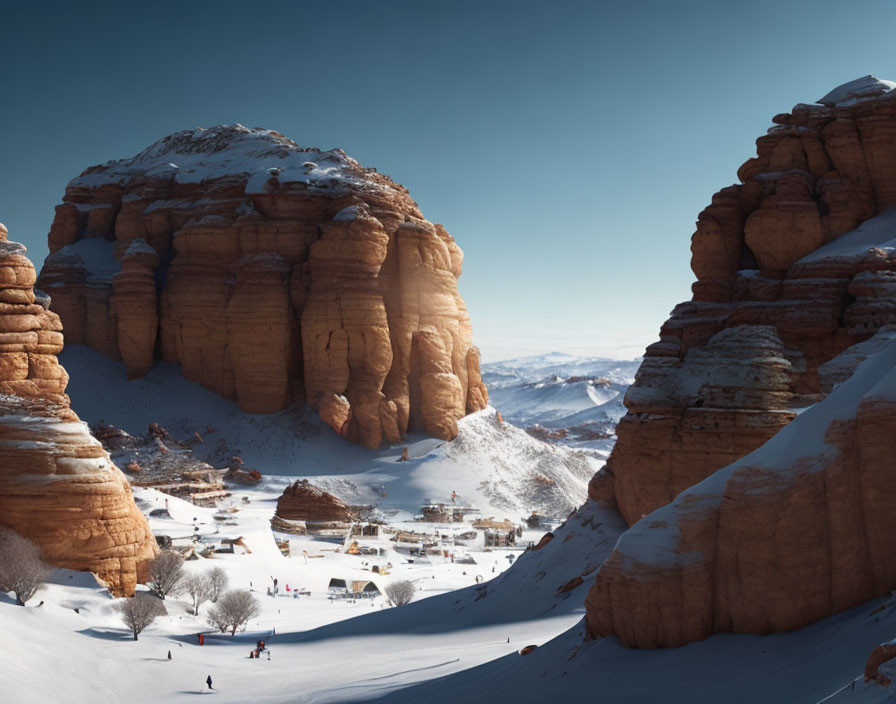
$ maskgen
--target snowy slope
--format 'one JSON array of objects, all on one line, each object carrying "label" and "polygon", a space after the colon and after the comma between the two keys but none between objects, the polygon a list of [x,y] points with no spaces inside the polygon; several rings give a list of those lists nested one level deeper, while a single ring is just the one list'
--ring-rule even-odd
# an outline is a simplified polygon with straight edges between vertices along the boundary
[{"label": "snowy slope", "polygon": [[[224,555],[212,563],[226,569],[234,586],[247,587],[251,580],[264,612],[236,637],[210,635],[201,648],[195,634],[206,629],[203,618],[189,615],[185,599],[166,599],[168,612],[134,642],[121,625],[108,595],[82,574],[58,571],[51,586],[26,608],[15,606],[9,597],[0,596],[0,646],[5,658],[0,677],[3,704],[186,702],[203,692],[205,676],[212,675],[218,700],[225,702],[345,702],[378,701],[444,703],[584,701],[683,704],[757,702],[811,704],[847,687],[834,701],[872,703],[892,701],[859,681],[850,689],[872,647],[896,632],[896,604],[884,598],[796,632],[767,636],[719,636],[675,650],[625,650],[612,638],[583,644],[580,617],[588,580],[565,596],[556,589],[584,565],[593,567],[607,555],[622,527],[614,516],[590,503],[569,520],[545,548],[519,556],[515,566],[484,586],[474,586],[458,565],[397,565],[395,576],[434,584],[436,595],[397,609],[378,603],[331,602],[319,590],[330,575],[355,576],[350,556],[333,554],[318,560],[285,559],[252,529],[252,512],[241,518],[252,555]],[[168,504],[174,523],[208,525],[209,512],[172,499]],[[284,582],[312,589],[312,597],[263,596],[272,571]],[[267,640],[272,659],[249,660],[247,654],[257,638]],[[162,499],[142,490],[140,500],[154,506]],[[523,659],[516,652],[530,643],[540,647]],[[190,570],[208,569],[209,560],[188,564]],[[437,591],[466,583],[467,588],[439,595]]]},{"label": "snowy slope", "polygon": [[312,413],[299,405],[272,415],[248,414],[210,391],[183,378],[176,366],[158,363],[146,377],[127,382],[124,366],[88,348],[68,345],[59,359],[72,375],[68,390],[75,412],[92,424],[102,420],[134,433],[143,433],[150,422],[159,422],[175,435],[190,439],[197,430],[206,442],[192,446],[197,456],[215,466],[224,467],[235,454],[264,474],[266,487],[279,493],[288,482],[304,476],[352,504],[375,505],[384,510],[416,513],[424,503],[448,500],[455,491],[460,502],[481,508],[485,514],[517,521],[534,510],[544,515],[563,517],[583,501],[588,481],[599,465],[585,455],[538,441],[513,425],[499,423],[491,409],[461,419],[459,437],[450,443],[422,436],[407,437],[409,462],[398,462],[402,446],[373,451],[343,441]]},{"label": "snowy slope", "polygon": [[852,263],[866,257],[869,249],[874,248],[880,250],[881,256],[891,255],[896,249],[896,208],[889,208],[880,214],[863,222],[859,227],[842,235],[802,258],[795,264],[803,265],[828,261],[838,261],[842,265]]},{"label": "snowy slope", "polygon": [[850,684],[857,678],[856,691],[866,690],[860,676],[867,656],[876,644],[889,638],[896,628],[896,610],[891,606],[877,615],[873,610],[888,603],[882,598],[797,631],[770,636],[720,635],[681,648],[662,650],[633,650],[622,648],[614,638],[583,643],[581,623],[524,658],[512,655],[467,671],[396,691],[374,701],[397,702],[424,701],[428,704],[498,701],[553,702],[562,693],[562,701],[589,701],[632,704],[814,704],[845,687],[842,697],[831,700],[837,703],[855,701],[869,704],[894,700],[889,698],[863,698],[851,698]]},{"label": "snowy slope", "polygon": [[[440,561],[417,565],[390,553],[394,578],[411,578],[419,585],[421,597],[405,608],[384,608],[382,603],[330,602],[323,591],[330,577],[369,578],[358,558],[329,550],[312,538],[292,536],[293,558],[281,556],[268,525],[278,484],[302,472],[361,496],[382,481],[394,509],[411,511],[422,492],[446,489],[445,481],[494,504],[494,496],[463,473],[479,467],[501,491],[520,492],[522,466],[552,457],[522,431],[499,423],[491,410],[474,415],[464,422],[459,440],[447,445],[427,438],[409,443],[411,462],[397,463],[395,449],[377,453],[346,445],[298,413],[250,417],[164,366],[143,380],[126,384],[121,366],[87,349],[70,348],[63,355],[65,364],[78,366],[71,391],[75,408],[87,417],[102,410],[106,420],[139,430],[154,418],[190,433],[184,405],[190,403],[218,430],[205,432],[208,453],[222,452],[213,436],[234,437],[247,461],[279,467],[280,475],[238,493],[248,498],[229,525],[218,525],[213,513],[151,490],[136,490],[137,504],[147,511],[167,505],[168,514],[150,519],[155,532],[178,536],[230,531],[242,535],[253,553],[221,556],[215,563],[226,567],[234,587],[252,584],[263,604],[262,614],[238,637],[211,637],[201,649],[194,638],[205,622],[188,614],[185,600],[166,600],[170,611],[134,643],[124,632],[107,594],[78,575],[60,571],[53,586],[39,596],[46,604],[21,609],[0,595],[0,648],[8,654],[29,643],[13,668],[0,668],[0,692],[15,692],[10,702],[178,702],[200,694],[206,674],[212,674],[220,701],[285,702],[425,701],[429,703],[574,700],[640,703],[677,702],[817,702],[833,694],[833,701],[884,702],[890,692],[855,680],[872,648],[896,633],[896,601],[885,597],[795,632],[768,636],[720,635],[675,650],[641,651],[622,648],[614,638],[583,642],[583,602],[595,570],[613,549],[625,527],[617,513],[588,502],[571,516],[540,550],[477,552],[475,566]],[[263,588],[272,574],[313,594],[300,599],[264,597]],[[245,654],[258,636],[269,642],[273,660],[250,661]],[[540,646],[523,659],[519,647]],[[302,560],[302,549],[324,558]],[[207,569],[209,561],[201,560],[189,569]],[[557,457],[572,456],[559,447]]]},{"label": "snowy slope", "polygon": [[[203,617],[209,605],[201,606],[199,618],[188,613],[187,599],[165,599],[169,615],[159,619],[134,643],[113,609],[114,601],[86,575],[58,570],[51,586],[24,609],[0,595],[0,649],[7,654],[27,643],[14,668],[0,668],[0,691],[5,702],[150,702],[187,700],[201,691],[206,674],[212,675],[220,700],[232,702],[341,702],[367,699],[396,688],[476,666],[515,651],[524,644],[545,642],[573,626],[582,617],[585,585],[561,594],[557,589],[587,566],[592,571],[609,552],[623,526],[618,517],[593,505],[586,506],[556,531],[556,538],[538,551],[476,552],[477,565],[450,563],[412,564],[391,553],[392,574],[384,578],[363,570],[361,558],[330,551],[311,538],[292,536],[293,558],[283,557],[274,545],[267,523],[270,507],[251,490],[252,502],[236,513],[237,529],[253,553],[187,563],[190,572],[223,566],[234,587],[251,587],[262,604],[262,614],[234,638],[209,633],[205,647],[198,647],[196,633],[209,630]],[[149,489],[137,489],[136,497],[143,510],[166,508],[169,515],[150,518],[155,532],[176,536],[195,532],[204,537],[215,535],[214,509],[203,509]],[[391,579],[412,579],[418,586],[420,598],[404,608],[387,608],[382,600],[330,601],[325,587],[332,576],[350,579],[374,579],[381,587]],[[284,593],[274,599],[263,594],[273,573],[284,584],[312,591],[296,600]],[[264,638],[272,651],[272,660],[250,661],[246,654],[257,638]],[[493,568],[498,576],[486,584],[474,585],[476,574],[491,576]],[[516,566],[502,574],[510,554],[517,555]],[[302,560],[301,548],[323,558]]]}]

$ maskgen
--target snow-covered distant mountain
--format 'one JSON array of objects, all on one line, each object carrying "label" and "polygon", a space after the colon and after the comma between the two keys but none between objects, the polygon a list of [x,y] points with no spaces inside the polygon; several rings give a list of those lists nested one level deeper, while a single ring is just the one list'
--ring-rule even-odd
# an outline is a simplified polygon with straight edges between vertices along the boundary
[{"label": "snow-covered distant mountain", "polygon": [[533,436],[591,451],[599,456],[609,452],[615,439],[615,425],[626,411],[622,401],[640,363],[640,359],[623,361],[598,357],[577,357],[559,352],[483,364],[483,378],[489,389],[491,403],[509,422],[524,428]]}]

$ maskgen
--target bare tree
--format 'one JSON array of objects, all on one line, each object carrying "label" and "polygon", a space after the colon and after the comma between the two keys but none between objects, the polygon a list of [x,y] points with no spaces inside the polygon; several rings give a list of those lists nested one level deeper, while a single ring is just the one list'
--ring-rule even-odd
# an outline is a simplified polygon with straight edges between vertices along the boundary
[{"label": "bare tree", "polygon": [[406,580],[393,581],[385,587],[385,595],[394,606],[400,606],[405,605],[411,602],[416,591],[416,587],[413,582]]},{"label": "bare tree", "polygon": [[40,550],[33,542],[9,529],[0,528],[0,592],[14,592],[17,604],[24,606],[27,601],[43,588],[51,570],[40,558]]},{"label": "bare tree", "polygon": [[192,598],[193,606],[193,614],[198,616],[198,609],[201,604],[210,599],[212,588],[211,580],[208,573],[192,572],[182,578],[179,587]]},{"label": "bare tree", "polygon": [[260,604],[251,594],[248,590],[232,590],[221,596],[217,604],[208,611],[208,622],[223,632],[230,628],[231,636],[235,635],[237,629],[245,625],[252,618],[256,617],[260,612]]},{"label": "bare tree", "polygon": [[225,633],[230,625],[228,615],[221,609],[217,606],[213,606],[209,610],[206,616],[207,622],[222,633]]},{"label": "bare tree", "polygon": [[166,595],[174,596],[180,592],[180,582],[184,575],[183,564],[183,559],[179,553],[171,550],[163,550],[150,564],[149,575],[147,585],[163,601]]},{"label": "bare tree", "polygon": [[225,571],[220,567],[215,567],[207,573],[210,583],[210,591],[209,600],[214,603],[218,601],[219,597],[225,592],[229,584],[229,580]]},{"label": "bare tree", "polygon": [[168,613],[160,600],[148,594],[139,592],[133,596],[119,603],[116,608],[120,611],[123,622],[132,632],[134,640],[138,640],[138,635],[154,621],[156,617]]}]

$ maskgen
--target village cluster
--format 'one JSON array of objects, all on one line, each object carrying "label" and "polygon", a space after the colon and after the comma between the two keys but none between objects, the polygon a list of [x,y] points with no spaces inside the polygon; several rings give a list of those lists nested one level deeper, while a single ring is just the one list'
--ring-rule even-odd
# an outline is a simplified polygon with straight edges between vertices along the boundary
[{"label": "village cluster", "polygon": [[[247,567],[258,563],[260,577],[248,580],[248,586],[263,596],[297,599],[315,594],[330,600],[369,600],[371,605],[384,603],[381,598],[388,583],[408,579],[418,585],[417,592],[431,594],[485,581],[510,566],[517,556],[557,523],[534,514],[518,521],[479,516],[479,509],[448,502],[426,504],[412,520],[388,522],[371,518],[356,518],[358,510],[350,506],[344,515],[336,515],[333,506],[344,507],[340,501],[305,482],[297,482],[281,496],[274,517],[269,517],[271,498],[265,494],[263,485],[243,489],[238,495],[219,500],[217,508],[196,505],[150,488],[135,488],[138,504],[145,508],[160,548],[177,552],[187,562],[213,560],[232,569],[244,562]],[[296,511],[296,486],[303,497],[317,499],[302,512]],[[278,566],[284,577],[262,574]],[[273,555],[276,548],[274,567],[267,558]],[[283,501],[292,489],[291,500]]]}]

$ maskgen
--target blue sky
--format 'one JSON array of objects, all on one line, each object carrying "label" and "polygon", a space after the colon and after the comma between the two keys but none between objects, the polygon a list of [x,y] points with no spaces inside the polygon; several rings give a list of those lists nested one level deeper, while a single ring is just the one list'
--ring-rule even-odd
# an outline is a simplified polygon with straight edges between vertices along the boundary
[{"label": "blue sky", "polygon": [[157,139],[176,130],[234,122],[277,129],[303,146],[338,147],[408,187],[428,219],[444,224],[467,254],[461,286],[485,360],[554,350],[633,357],[655,338],[671,307],[690,296],[689,242],[697,215],[717,189],[730,184],[775,114],[818,98],[836,85],[866,74],[896,79],[892,35],[896,5],[888,2],[549,2],[283,2],[23,3],[0,2],[0,219],[39,265],[46,253],[46,233],[66,183],[89,165],[134,154]]}]

